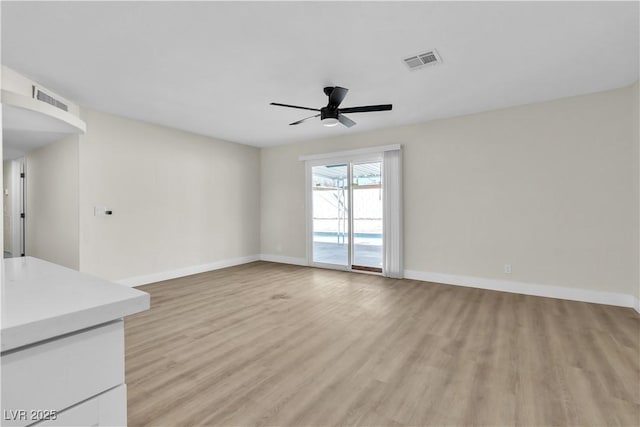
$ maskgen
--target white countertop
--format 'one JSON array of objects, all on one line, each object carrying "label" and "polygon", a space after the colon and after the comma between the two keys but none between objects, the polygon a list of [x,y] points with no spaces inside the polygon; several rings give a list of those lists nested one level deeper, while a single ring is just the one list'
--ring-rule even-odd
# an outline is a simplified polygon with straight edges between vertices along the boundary
[{"label": "white countertop", "polygon": [[32,257],[4,259],[4,268],[1,293],[1,351],[5,351],[118,319],[148,309],[150,305],[150,297],[147,293],[85,274]]}]

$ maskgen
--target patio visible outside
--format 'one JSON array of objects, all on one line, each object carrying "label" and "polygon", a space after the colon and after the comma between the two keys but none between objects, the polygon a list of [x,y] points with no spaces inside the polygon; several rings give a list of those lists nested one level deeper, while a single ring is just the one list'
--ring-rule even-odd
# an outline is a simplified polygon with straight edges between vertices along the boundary
[{"label": "patio visible outside", "polygon": [[[313,240],[314,262],[339,265],[348,265],[349,259],[349,207],[347,179],[347,165],[313,167]],[[380,168],[380,162],[357,164],[353,166],[353,233],[354,243],[352,265],[382,268],[382,194]]]}]

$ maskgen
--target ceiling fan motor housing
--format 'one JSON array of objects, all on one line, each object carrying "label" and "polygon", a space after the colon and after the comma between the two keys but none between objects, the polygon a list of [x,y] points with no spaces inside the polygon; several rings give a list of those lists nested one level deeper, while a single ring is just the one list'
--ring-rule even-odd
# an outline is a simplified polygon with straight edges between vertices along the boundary
[{"label": "ceiling fan motor housing", "polygon": [[337,119],[338,117],[338,109],[336,108],[323,107],[322,109],[321,107],[321,120],[326,120],[324,119],[330,118]]}]

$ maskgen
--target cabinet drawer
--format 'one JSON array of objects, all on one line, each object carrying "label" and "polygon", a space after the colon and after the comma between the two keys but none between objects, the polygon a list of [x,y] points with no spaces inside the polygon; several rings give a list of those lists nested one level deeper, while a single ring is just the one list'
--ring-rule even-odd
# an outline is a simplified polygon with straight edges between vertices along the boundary
[{"label": "cabinet drawer", "polygon": [[[60,412],[67,408],[123,383],[124,383],[124,333],[122,320],[16,350],[2,355],[2,403],[3,425],[24,426],[39,420],[30,419],[31,411],[41,411],[54,410]],[[27,417],[21,416],[25,410]]]},{"label": "cabinet drawer", "polygon": [[45,421],[35,424],[31,427],[99,427],[98,398],[93,398],[56,414],[55,419]]},{"label": "cabinet drawer", "polygon": [[44,421],[33,426],[34,427],[100,427],[105,426],[114,427],[127,425],[126,400],[126,385],[121,385],[87,401],[66,410],[58,414],[55,420]]}]

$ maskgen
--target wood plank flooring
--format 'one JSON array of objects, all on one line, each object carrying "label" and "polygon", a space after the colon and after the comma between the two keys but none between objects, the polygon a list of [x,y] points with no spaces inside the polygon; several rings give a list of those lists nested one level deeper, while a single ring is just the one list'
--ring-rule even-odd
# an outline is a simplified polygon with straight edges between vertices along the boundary
[{"label": "wood plank flooring", "polygon": [[126,381],[128,385],[128,417],[130,426],[260,426],[264,425],[305,426],[356,425],[379,426],[408,425],[640,426],[640,317],[632,309],[520,295],[407,280],[389,280],[378,276],[258,262],[141,287],[151,294],[151,310],[126,319]]}]

